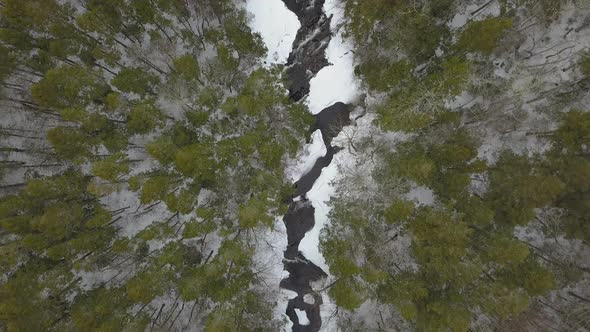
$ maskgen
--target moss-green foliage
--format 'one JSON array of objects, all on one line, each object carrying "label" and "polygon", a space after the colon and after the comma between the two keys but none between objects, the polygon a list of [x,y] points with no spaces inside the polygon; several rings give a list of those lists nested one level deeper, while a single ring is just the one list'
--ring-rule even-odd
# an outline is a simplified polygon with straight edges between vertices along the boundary
[{"label": "moss-green foliage", "polygon": [[329,296],[335,300],[338,306],[347,310],[353,310],[359,307],[365,300],[365,294],[363,294],[362,288],[357,285],[354,281],[349,281],[345,283],[337,283],[333,286],[332,286],[328,292]]},{"label": "moss-green foliage", "polygon": [[448,34],[447,28],[440,19],[449,13],[453,6],[453,1],[426,1],[418,3],[413,1],[390,1],[380,0],[369,3],[352,1],[346,1],[345,10],[347,19],[346,30],[359,45],[367,45],[373,48],[397,49],[396,54],[403,54],[416,63],[422,63],[433,57],[439,44]]},{"label": "moss-green foliage", "polygon": [[470,174],[479,173],[485,170],[485,164],[476,159],[477,155],[476,144],[471,136],[463,131],[458,131],[451,134],[444,143],[431,145],[426,148],[417,141],[400,144],[394,153],[386,155],[384,161],[386,166],[382,170],[384,175],[411,181],[418,185],[423,185],[432,188],[441,199],[448,200],[459,200],[463,199],[467,187],[470,183]]},{"label": "moss-green foliage", "polygon": [[157,271],[143,271],[137,274],[125,284],[127,295],[131,301],[147,304],[155,297],[163,294],[167,285],[162,282],[164,279],[161,271],[155,270]]},{"label": "moss-green foliage", "polygon": [[564,115],[559,127],[552,136],[553,148],[549,155],[548,162],[548,168],[554,172],[565,185],[565,187],[559,200],[557,206],[566,210],[563,225],[568,236],[586,241],[590,241],[590,204],[588,200],[590,196],[590,159],[588,155],[588,148],[590,144],[590,113],[577,110],[572,110]]},{"label": "moss-green foliage", "polygon": [[78,173],[67,173],[60,176],[32,180],[17,194],[3,197],[0,203],[0,227],[16,235],[14,244],[20,249],[16,251],[3,251],[3,256],[10,253],[15,259],[2,261],[8,265],[3,266],[3,271],[13,271],[14,275],[0,285],[0,318],[13,330],[28,330],[32,328],[43,330],[48,329],[64,311],[62,304],[66,296],[75,295],[78,287],[67,287],[76,279],[71,271],[85,269],[84,264],[76,263],[75,257],[93,251],[105,251],[114,234],[114,229],[107,224],[111,219],[109,213],[102,208],[96,199],[85,190],[89,179]]},{"label": "moss-green foliage", "polygon": [[189,54],[174,59],[173,63],[174,69],[181,78],[187,82],[192,83],[199,81],[200,73],[200,68],[198,63],[196,59],[191,55],[187,55]]},{"label": "moss-green foliage", "polygon": [[481,21],[471,21],[462,32],[456,45],[459,50],[469,52],[478,52],[484,55],[488,55],[492,53],[504,35],[507,29],[512,28],[512,18],[491,18]]},{"label": "moss-green foliage", "polygon": [[45,75],[43,79],[31,87],[31,93],[33,100],[42,106],[46,107],[59,109],[78,106],[83,106],[98,100],[104,96],[108,90],[105,84],[95,77],[92,72],[83,67],[75,66],[62,66],[49,70]]},{"label": "moss-green foliage", "polygon": [[203,144],[194,144],[183,147],[176,152],[174,163],[177,169],[182,173],[187,176],[193,177],[196,181],[203,182],[210,181],[213,179],[215,170],[215,162],[212,158],[212,152],[210,146]]},{"label": "moss-green foliage", "polygon": [[210,220],[206,220],[201,222],[194,220],[189,223],[185,226],[183,233],[183,237],[188,239],[189,238],[199,237],[209,233],[215,231],[217,227],[215,223]]},{"label": "moss-green foliage", "polygon": [[[210,330],[278,330],[272,315],[272,303],[262,294],[253,291],[258,284],[250,234],[256,228],[273,227],[276,215],[284,212],[293,188],[284,175],[284,160],[295,155],[314,119],[303,105],[290,102],[281,83],[282,68],[258,69],[265,50],[261,37],[250,30],[246,12],[230,0],[214,1],[121,0],[85,1],[81,7],[54,0],[6,1],[1,5],[0,54],[0,76],[7,89],[17,90],[23,108],[47,124],[47,146],[39,139],[43,161],[25,176],[33,178],[20,193],[2,198],[0,264],[7,273],[0,283],[0,330],[93,330],[97,331],[144,330],[154,319],[155,298],[181,294],[184,300],[198,302]],[[70,272],[82,270],[104,277],[114,270],[128,270],[112,279],[82,284]],[[128,195],[127,189],[137,192],[140,206],[101,207],[101,203],[120,203],[114,195]],[[207,253],[213,236],[223,241],[222,249]],[[54,178],[41,176],[53,172],[63,172],[65,168],[48,164],[64,165],[75,170]],[[172,306],[167,306],[158,321],[160,325],[167,316],[173,323]],[[172,215],[164,220],[149,220],[154,210]],[[190,251],[181,239],[192,240]],[[130,235],[128,227],[143,228]],[[19,286],[25,298],[17,298]],[[187,259],[191,252],[200,259]],[[178,327],[162,325],[163,329]]]},{"label": "moss-green foliage", "polygon": [[[512,18],[500,17],[471,22],[456,35],[457,44],[453,47],[444,28],[437,28],[437,21],[450,18],[455,2],[425,2],[424,6],[413,4],[411,16],[392,9],[408,8],[406,2],[379,2],[375,6],[349,0],[346,4],[347,31],[359,44],[359,65],[355,70],[370,90],[385,95],[385,101],[375,107],[381,129],[414,133],[415,137],[390,149],[377,150],[379,157],[373,176],[378,184],[377,193],[362,203],[351,201],[344,194],[333,200],[332,222],[322,235],[321,248],[332,273],[338,280],[329,293],[341,308],[355,311],[368,296],[382,303],[394,304],[405,319],[412,322],[417,329],[427,331],[467,331],[476,314],[483,312],[506,320],[528,309],[532,296],[544,294],[555,286],[553,277],[535,258],[528,246],[513,237],[514,225],[524,225],[534,219],[536,209],[549,206],[560,199],[569,185],[564,177],[545,167],[541,160],[504,152],[493,166],[478,159],[479,142],[470,130],[460,127],[464,116],[460,111],[446,109],[448,102],[468,88],[474,64],[466,59],[466,53],[491,54],[512,24]],[[572,113],[553,137],[561,152],[579,150],[585,138],[584,119],[579,113]],[[411,238],[411,251],[417,267],[401,267],[389,244],[404,233]],[[415,186],[425,186],[435,193],[434,207],[421,206],[407,200],[403,193]],[[584,161],[569,157],[563,168],[584,179]],[[486,195],[473,194],[473,182],[483,174],[487,177]],[[434,59],[434,50],[440,47],[442,52]],[[409,45],[409,39],[416,41],[416,45]]]},{"label": "moss-green foliage", "polygon": [[445,101],[453,98],[461,93],[466,86],[470,75],[470,62],[455,56],[445,59],[425,77],[419,80],[414,78],[405,83],[400,84],[398,91],[394,90],[386,101],[378,105],[376,110],[379,115],[379,123],[387,130],[410,132],[417,132],[426,128],[438,119],[445,111]]},{"label": "moss-green foliage", "polygon": [[446,31],[444,26],[438,25],[435,19],[429,15],[425,14],[406,14],[401,17],[398,28],[401,28],[401,31],[397,32],[402,49],[406,52],[408,57],[417,63],[420,63],[429,59],[434,56],[437,48]]},{"label": "moss-green foliage", "polygon": [[586,112],[578,110],[572,110],[564,115],[560,126],[553,137],[553,141],[557,148],[570,153],[576,153],[574,152],[583,153],[588,151],[588,143],[590,143],[590,115]]},{"label": "moss-green foliage", "polygon": [[420,185],[430,184],[436,165],[419,147],[409,146],[401,149],[394,156],[388,166],[391,171],[397,173],[401,177],[409,179]]},{"label": "moss-green foliage", "polygon": [[260,223],[270,225],[274,219],[266,214],[269,209],[266,202],[256,199],[250,199],[244,204],[239,208],[238,215],[239,221],[241,226],[245,228],[253,228]]},{"label": "moss-green foliage", "polygon": [[[0,289],[2,296],[0,300],[0,318],[6,322],[6,328],[10,330],[23,330],[36,329],[40,330],[47,329],[61,312],[59,303],[46,297],[40,297],[39,293],[43,291],[48,284],[37,278],[47,271],[48,266],[41,261],[37,261],[29,267],[15,273],[13,277],[2,285]],[[55,291],[51,290],[51,295]]]},{"label": "moss-green foliage", "polygon": [[165,175],[157,175],[146,180],[142,187],[140,197],[140,201],[144,204],[151,203],[155,201],[164,199],[168,191],[171,184],[171,180],[169,176]]},{"label": "moss-green foliage", "polygon": [[154,141],[150,142],[146,147],[146,151],[154,158],[164,165],[168,164],[174,161],[176,150],[177,148],[172,141],[171,137],[167,135],[163,135]]},{"label": "moss-green foliage", "polygon": [[410,78],[412,67],[408,61],[400,60],[402,61],[390,62],[388,58],[376,56],[367,59],[355,69],[355,73],[361,76],[366,84],[372,89],[379,91],[386,91],[403,83]]},{"label": "moss-green foliage", "polygon": [[67,160],[81,161],[84,158],[91,156],[91,148],[85,134],[79,130],[72,128],[58,127],[48,131],[48,140],[50,141],[56,152],[59,156]]},{"label": "moss-green foliage", "polygon": [[2,66],[0,66],[0,80],[4,81],[12,73],[13,69],[16,64],[16,58],[14,53],[8,48],[0,44],[0,63],[2,63]]},{"label": "moss-green foliage", "polygon": [[246,11],[239,11],[232,14],[233,17],[229,17],[224,26],[227,37],[233,48],[235,50],[240,54],[250,54],[259,57],[265,54],[266,50],[263,44],[261,36],[258,34],[253,34],[246,22]]},{"label": "moss-green foliage", "polygon": [[[291,104],[281,86],[281,68],[252,70],[264,50],[262,39],[248,28],[246,13],[229,0],[172,1],[162,0],[89,0],[80,9],[56,0],[4,0],[0,9],[0,80],[23,85],[24,107],[52,120],[47,136],[52,148],[47,158],[74,169],[49,178],[34,171],[23,189],[0,199],[0,267],[6,273],[0,282],[0,330],[28,330],[139,331],[153,325],[156,298],[178,294],[184,305],[194,300],[207,331],[279,330],[272,318],[272,303],[258,291],[260,283],[252,242],[257,228],[273,227],[276,215],[282,214],[294,190],[284,175],[284,159],[295,156],[313,119],[302,104]],[[367,300],[395,306],[405,319],[422,331],[466,331],[477,314],[507,320],[526,310],[533,296],[543,295],[557,283],[530,248],[513,236],[515,226],[528,224],[542,207],[556,207],[562,217],[558,222],[567,236],[590,242],[590,163],[588,156],[590,119],[586,110],[566,112],[557,130],[549,134],[553,149],[545,156],[531,157],[505,152],[490,166],[478,158],[480,145],[468,127],[472,115],[448,106],[467,88],[481,57],[492,55],[514,24],[505,7],[500,17],[471,21],[459,32],[446,28],[459,1],[351,1],[345,1],[346,31],[357,44],[357,73],[371,93],[379,92],[382,102],[374,107],[380,128],[409,133],[408,142],[375,150],[375,187],[361,203],[337,195],[320,247],[337,281],[327,292],[343,310],[356,310]],[[106,182],[121,182],[117,187],[135,190],[148,217],[151,211],[170,212],[170,218],[158,219],[133,235],[116,232],[144,212],[110,211],[99,202],[115,185]],[[534,1],[533,13],[548,23],[556,18],[564,1]],[[132,273],[82,287],[74,272],[87,271],[103,276],[119,268]],[[407,189],[424,185],[434,193],[433,207],[408,200]],[[405,236],[414,265],[398,262],[397,238]],[[579,59],[580,73],[590,75],[586,54]],[[221,237],[220,248],[210,249],[211,237]],[[151,168],[138,174],[133,168],[136,162]],[[170,315],[168,305],[159,322]],[[529,6],[529,0],[514,3]]]},{"label": "moss-green foliage", "polygon": [[590,53],[584,53],[579,62],[580,69],[583,75],[587,77],[589,77],[590,75]]},{"label": "moss-green foliage", "polygon": [[[376,300],[395,305],[405,319],[412,321],[419,327],[428,331],[449,330],[466,331],[478,310],[504,318],[514,317],[528,308],[531,296],[543,294],[555,286],[553,276],[535,260],[528,246],[515,239],[511,233],[488,227],[494,214],[478,197],[471,196],[468,203],[459,202],[458,211],[451,208],[417,206],[403,199],[393,199],[381,214],[375,211],[375,206],[358,206],[353,204],[335,205],[331,215],[332,223],[322,236],[322,250],[330,267],[330,272],[339,279],[328,293],[342,309],[355,310],[365,301],[367,294],[376,294]],[[418,267],[404,271],[392,270],[390,261],[397,259],[386,254],[387,244],[395,239],[388,230],[392,227],[402,227],[408,231],[412,240],[411,250]],[[478,218],[468,212],[475,209],[481,214]],[[494,282],[490,283],[483,275],[488,275]],[[372,221],[359,222],[363,217]]]},{"label": "moss-green foliage", "polygon": [[200,188],[194,188],[189,189],[184,189],[180,190],[178,194],[169,193],[166,198],[166,202],[167,206],[170,210],[174,212],[178,212],[184,214],[190,214],[194,209],[197,203],[197,198],[198,192]]},{"label": "moss-green foliage", "polygon": [[115,154],[103,160],[96,161],[93,165],[92,170],[93,174],[105,180],[112,181],[116,181],[120,176],[129,173],[129,163],[125,160],[123,155],[119,154]]},{"label": "moss-green foliage", "polygon": [[[400,5],[397,3],[385,0],[379,0],[369,3],[365,2],[349,1],[346,2],[345,10],[346,16],[349,21],[346,27],[347,32],[357,41],[366,41],[375,34],[374,38],[382,38],[381,36],[377,36],[374,30],[374,22],[379,19],[390,18],[395,12],[399,10]],[[399,3],[402,4],[408,3],[405,0]]]},{"label": "moss-green foliage", "polygon": [[153,94],[156,87],[160,82],[158,77],[140,68],[125,68],[118,73],[113,79],[111,83],[112,85],[123,92],[134,93],[141,95],[149,94]]},{"label": "moss-green foliage", "polygon": [[412,214],[414,210],[414,204],[413,202],[401,199],[395,199],[390,205],[384,212],[385,216],[385,221],[390,224],[401,222],[404,222],[408,220]]},{"label": "moss-green foliage", "polygon": [[130,134],[145,134],[149,133],[161,125],[164,116],[152,100],[147,100],[133,106],[128,116],[127,123],[127,127]]},{"label": "moss-green foliage", "polygon": [[430,15],[438,19],[449,19],[451,15],[453,15],[454,11],[456,7],[459,2],[456,0],[439,0],[435,1],[430,1],[429,4]]},{"label": "moss-green foliage", "polygon": [[510,152],[506,152],[499,158],[497,165],[490,171],[490,187],[488,195],[488,199],[493,202],[492,205],[495,211],[495,218],[498,223],[515,225],[528,223],[535,215],[534,209],[546,206],[559,196],[564,189],[565,184],[556,177],[546,173],[541,169],[535,168],[527,158],[522,156],[518,156]]},{"label": "moss-green foliage", "polygon": [[72,314],[72,321],[75,328],[83,330],[94,330],[101,331],[118,330],[133,327],[139,329],[146,328],[149,322],[145,320],[145,317],[138,317],[141,319],[135,320],[123,310],[132,303],[126,296],[125,289],[119,288],[115,288],[109,289],[102,287],[85,294],[79,298],[75,304]]}]

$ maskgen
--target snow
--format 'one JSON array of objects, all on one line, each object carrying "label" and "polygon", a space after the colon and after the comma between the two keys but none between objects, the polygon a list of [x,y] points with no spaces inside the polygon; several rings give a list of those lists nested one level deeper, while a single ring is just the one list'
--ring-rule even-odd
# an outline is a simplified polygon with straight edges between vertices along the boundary
[{"label": "snow", "polygon": [[304,295],[304,302],[310,304],[314,305],[313,304],[315,303],[315,299],[314,299],[313,295],[309,294],[305,294],[307,295]]},{"label": "snow", "polygon": [[[336,102],[352,103],[360,97],[360,84],[354,75],[354,61],[351,44],[343,38],[338,28],[342,23],[344,17],[343,4],[338,0],[327,0],[324,5],[324,10],[327,16],[333,15],[331,23],[331,31],[336,32],[326,50],[327,59],[333,65],[323,68],[310,82],[310,92],[306,101],[311,113],[316,114]],[[329,221],[328,215],[330,211],[328,202],[335,191],[333,183],[339,173],[339,164],[344,163],[346,159],[350,159],[350,155],[342,153],[335,155],[330,165],[323,169],[321,174],[307,194],[307,198],[311,201],[315,209],[315,227],[307,233],[298,247],[305,257],[329,274],[329,269],[319,249],[320,232]],[[321,309],[321,314],[323,323],[322,329],[326,331],[337,330],[336,321],[331,319],[333,311],[333,305],[329,297],[324,294]],[[339,136],[346,135],[343,131]]]},{"label": "snow", "polygon": [[470,21],[480,21],[490,17],[495,17],[500,15],[501,11],[500,3],[497,1],[491,2],[493,3],[488,3],[488,0],[480,0],[472,4],[470,4],[459,9],[457,13],[449,23],[450,28],[455,29],[459,29],[463,27]]},{"label": "snow", "polygon": [[[276,217],[273,231],[265,227],[258,230],[255,235],[258,244],[254,257],[255,265],[263,280],[262,285],[264,287],[263,292],[268,296],[270,301],[278,302],[273,311],[274,319],[279,320],[284,320],[292,324],[286,315],[286,311],[289,299],[296,297],[297,293],[280,288],[280,281],[289,276],[289,272],[284,270],[283,261],[283,253],[287,247],[287,241],[286,228],[281,217]],[[290,330],[290,326],[285,326],[285,330]]]},{"label": "snow", "polygon": [[298,155],[294,165],[289,166],[287,170],[288,176],[292,182],[295,182],[312,169],[317,159],[323,156],[327,153],[327,149],[323,141],[320,130],[318,129],[311,135],[311,144],[305,145],[302,151]]},{"label": "snow", "polygon": [[[310,82],[310,92],[306,101],[312,114],[316,114],[325,108],[339,101],[345,103],[349,103],[354,101],[358,98],[360,85],[354,74],[354,60],[353,47],[350,42],[344,39],[340,33],[335,33],[326,50],[326,54],[328,61],[333,65],[323,68]],[[331,23],[331,29],[333,32],[338,30],[344,19],[344,13],[343,4],[338,0],[327,0],[324,5],[324,10],[327,16],[333,15]]]},{"label": "snow", "polygon": [[[517,153],[530,155],[546,152],[550,145],[544,137],[533,134],[546,132],[556,129],[555,113],[565,111],[572,107],[587,108],[587,101],[583,99],[574,99],[566,105],[556,104],[558,94],[569,90],[569,86],[574,85],[582,76],[576,71],[578,59],[590,46],[590,35],[587,29],[581,29],[588,15],[588,9],[569,3],[562,8],[560,17],[548,25],[539,23],[529,18],[521,18],[516,27],[522,39],[516,52],[505,50],[493,60],[495,79],[490,82],[506,90],[502,95],[491,98],[479,98],[465,108],[474,106],[490,110],[496,114],[489,115],[489,125],[480,128],[482,143],[478,151],[478,157],[492,163],[496,161],[498,154],[501,150],[509,149]],[[486,79],[482,78],[478,85],[487,84]]]},{"label": "snow", "polygon": [[321,176],[317,179],[312,188],[306,195],[311,202],[315,209],[314,215],[315,219],[315,227],[307,233],[300,243],[299,248],[306,258],[327,272],[329,268],[319,250],[319,239],[321,230],[328,221],[328,215],[331,209],[327,202],[334,193],[335,189],[331,182],[336,179],[339,172],[337,165],[334,161],[338,158],[335,157],[331,164],[322,170]]},{"label": "snow", "polygon": [[[352,49],[351,43],[343,39],[341,33],[335,33],[326,51],[327,60],[334,65],[323,68],[311,81],[310,93],[306,101],[312,114],[317,114],[326,107],[338,101],[349,103],[354,101],[358,98],[360,85],[354,74],[354,61],[352,52],[348,51]],[[312,262],[327,272],[328,268],[323,257],[319,251],[319,235],[321,230],[328,221],[328,215],[330,208],[327,203],[335,191],[332,182],[338,174],[338,154],[330,165],[323,169],[321,174],[307,195],[315,209],[315,227],[305,235],[299,246],[301,252]],[[336,32],[344,17],[342,5],[338,0],[327,0],[324,5],[324,10],[328,16],[333,15],[331,23],[331,30]]]},{"label": "snow", "polygon": [[409,199],[416,202],[420,205],[426,205],[430,206],[434,205],[435,197],[434,192],[430,189],[426,187],[422,186],[418,186],[420,187],[413,188],[407,195],[408,199]]},{"label": "snow", "polygon": [[[358,99],[360,85],[354,74],[354,61],[351,44],[343,38],[340,33],[335,33],[326,50],[326,56],[331,65],[322,69],[310,82],[310,93],[305,102],[313,115],[336,102],[352,103]],[[253,30],[260,33],[266,46],[269,50],[267,59],[268,63],[284,63],[288,57],[294,37],[299,27],[299,23],[295,15],[287,9],[280,0],[250,0],[247,5],[247,10],[253,14],[253,19],[250,23]],[[333,182],[339,174],[338,167],[339,161],[344,162],[343,158],[350,159],[351,155],[342,153],[335,156],[331,164],[324,169],[312,188],[307,195],[315,209],[315,227],[307,233],[300,244],[299,249],[307,258],[328,273],[329,269],[319,250],[319,234],[328,221],[328,214],[331,208],[326,204],[334,193]],[[327,151],[319,130],[312,134],[312,142],[306,146],[299,154],[296,162],[288,168],[287,174],[291,180],[295,181],[312,168],[317,159],[325,155]],[[333,15],[331,23],[331,31],[337,31],[343,20],[344,14],[342,4],[337,0],[327,0],[323,7],[328,16]],[[326,312],[330,314],[331,303],[328,297],[324,296],[322,308],[322,317]],[[304,311],[296,310],[301,325],[310,324]],[[335,327],[333,321],[324,320],[323,330],[330,330]],[[284,298],[279,298],[277,312],[283,309],[286,302]]]},{"label": "snow", "polygon": [[309,325],[310,322],[305,311],[299,309],[295,309],[299,322],[300,325],[304,326]]},{"label": "snow", "polygon": [[269,64],[281,64],[285,63],[291,50],[293,41],[300,26],[299,21],[294,13],[287,8],[281,0],[248,0],[245,8],[254,16],[249,25],[253,31],[260,33],[265,44],[268,50],[266,61]]}]

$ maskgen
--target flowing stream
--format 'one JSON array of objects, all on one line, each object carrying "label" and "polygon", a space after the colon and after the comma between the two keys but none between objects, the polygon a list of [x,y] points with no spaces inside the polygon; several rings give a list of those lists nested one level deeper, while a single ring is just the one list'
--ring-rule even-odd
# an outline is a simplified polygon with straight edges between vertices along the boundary
[{"label": "flowing stream", "polygon": [[[312,283],[327,277],[327,267],[319,251],[319,231],[327,221],[329,209],[326,205],[332,190],[330,183],[338,173],[332,161],[341,148],[332,145],[333,140],[350,121],[351,104],[358,96],[358,84],[354,78],[352,54],[349,47],[335,31],[343,15],[338,0],[265,0],[250,0],[252,6],[257,7],[256,24],[270,50],[270,63],[286,63],[285,71],[289,96],[294,102],[305,102],[316,118],[312,130],[321,132],[312,136],[312,146],[325,150],[324,156],[318,156],[318,151],[307,156],[305,162],[311,166],[295,181],[296,196],[283,219],[287,234],[287,247],[284,253],[283,265],[289,276],[280,281],[280,287],[295,292],[296,296],[288,301],[286,312],[292,323],[292,331],[319,331],[322,327],[322,306],[327,298],[312,289]],[[277,17],[279,1],[296,15],[299,25],[289,54],[285,61],[286,46],[284,42],[290,33],[287,25],[292,25],[284,11]]]}]

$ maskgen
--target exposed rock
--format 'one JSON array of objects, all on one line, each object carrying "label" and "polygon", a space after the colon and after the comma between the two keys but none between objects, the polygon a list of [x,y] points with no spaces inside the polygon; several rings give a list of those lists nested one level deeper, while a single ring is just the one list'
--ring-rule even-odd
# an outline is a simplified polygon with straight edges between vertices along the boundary
[{"label": "exposed rock", "polygon": [[292,50],[289,56],[286,64],[287,68],[286,70],[287,86],[290,98],[295,101],[301,100],[309,93],[310,85],[310,81],[321,69],[329,64],[325,55],[325,51],[331,39],[330,22],[331,18],[329,18],[324,14],[323,9],[324,0],[283,0],[287,7],[296,14],[301,24],[294,41]]}]

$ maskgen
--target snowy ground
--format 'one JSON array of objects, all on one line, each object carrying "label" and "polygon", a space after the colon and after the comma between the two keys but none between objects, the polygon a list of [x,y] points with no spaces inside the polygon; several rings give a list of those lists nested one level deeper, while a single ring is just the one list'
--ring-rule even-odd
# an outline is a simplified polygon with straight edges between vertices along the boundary
[{"label": "snowy ground", "polygon": [[289,299],[296,297],[297,293],[280,288],[280,281],[289,276],[289,272],[285,271],[282,260],[284,252],[287,247],[287,238],[286,229],[281,217],[277,217],[275,221],[275,228],[271,230],[265,227],[260,230],[256,235],[257,249],[254,260],[262,273],[264,292],[273,298],[268,300],[277,302],[274,312],[275,319],[285,320],[286,324],[283,328],[286,331],[290,331],[292,326],[291,322],[286,315],[286,311]]},{"label": "snowy ground", "polygon": [[286,62],[290,52],[300,24],[295,14],[286,8],[285,4],[280,0],[247,0],[246,9],[253,15],[250,25],[251,29],[261,34],[264,42],[268,50],[266,61],[269,64],[283,64]]},{"label": "snowy ground", "polygon": [[311,136],[311,143],[304,146],[302,150],[298,153],[297,158],[293,163],[293,165],[288,166],[287,175],[293,183],[300,179],[301,177],[312,169],[317,159],[327,154],[327,149],[323,141],[321,134],[321,130],[317,129]]},{"label": "snowy ground", "polygon": [[[300,24],[295,14],[288,9],[281,0],[248,0],[245,8],[252,16],[250,27],[261,35],[268,50],[267,57],[265,61],[266,65],[282,64],[286,62]],[[286,230],[281,218],[277,218],[275,222],[275,228],[260,235],[259,244],[255,259],[264,269],[264,282],[271,296],[275,296],[277,303],[274,313],[276,318],[285,320],[286,324],[283,328],[284,331],[290,331],[292,326],[291,322],[285,314],[289,299],[296,297],[297,293],[279,288],[280,281],[288,276],[288,272],[284,270],[282,260],[284,251],[287,245],[287,239]],[[313,158],[317,159],[324,143],[308,146],[302,155],[310,156],[294,166],[290,176],[299,176],[314,164],[308,160]]]}]

